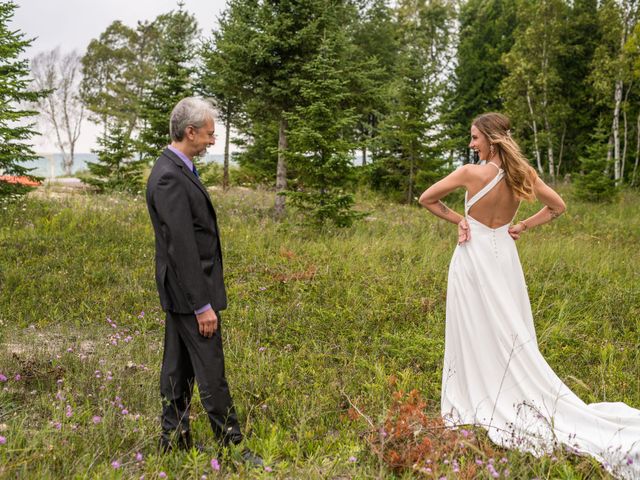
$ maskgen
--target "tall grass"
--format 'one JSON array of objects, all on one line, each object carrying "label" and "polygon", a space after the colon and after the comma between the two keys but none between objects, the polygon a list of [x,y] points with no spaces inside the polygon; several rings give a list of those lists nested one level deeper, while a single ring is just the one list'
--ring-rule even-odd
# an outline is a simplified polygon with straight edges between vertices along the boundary
[{"label": "tall grass", "polygon": [[[196,398],[192,413],[193,436],[211,446],[210,452],[158,454],[159,372],[162,350],[163,320],[153,278],[153,234],[143,200],[137,197],[80,195],[54,199],[47,194],[0,206],[0,373],[8,378],[0,386],[0,435],[7,441],[0,446],[0,478],[161,478],[162,471],[170,478],[388,478],[428,474],[392,471],[371,449],[366,437],[382,423],[397,391],[417,389],[427,401],[427,410],[437,415],[443,350],[446,271],[455,243],[455,229],[413,206],[396,205],[367,193],[360,196],[359,207],[371,216],[347,231],[319,231],[296,225],[295,217],[280,225],[271,220],[272,193],[237,188],[227,193],[212,191],[221,229],[230,307],[222,315],[228,378],[248,438],[246,444],[264,457],[272,471],[247,470],[235,449],[217,449],[204,413]],[[640,195],[628,192],[612,205],[591,205],[573,201],[567,190],[569,212],[552,224],[528,231],[518,243],[532,304],[542,353],[564,381],[585,401],[623,401],[640,408],[640,250]],[[607,478],[607,474],[591,461],[564,455],[539,459],[515,452],[501,452],[513,478]],[[478,456],[494,454],[485,439]],[[520,215],[526,215],[538,207],[523,204]],[[211,469],[211,458],[220,460],[221,471]],[[479,477],[491,478],[489,470],[478,469]]]}]

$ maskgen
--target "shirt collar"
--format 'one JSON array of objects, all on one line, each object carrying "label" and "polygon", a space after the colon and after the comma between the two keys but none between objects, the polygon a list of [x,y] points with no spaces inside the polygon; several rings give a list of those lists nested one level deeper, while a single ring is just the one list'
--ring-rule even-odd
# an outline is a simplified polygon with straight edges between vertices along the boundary
[{"label": "shirt collar", "polygon": [[191,171],[193,171],[193,163],[183,152],[169,144],[168,148],[180,158]]}]

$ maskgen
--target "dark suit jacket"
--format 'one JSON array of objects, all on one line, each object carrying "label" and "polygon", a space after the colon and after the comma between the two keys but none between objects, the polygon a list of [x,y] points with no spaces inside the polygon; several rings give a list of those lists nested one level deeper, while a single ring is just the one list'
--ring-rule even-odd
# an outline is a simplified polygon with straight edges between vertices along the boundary
[{"label": "dark suit jacket", "polygon": [[224,310],[228,304],[224,285],[221,248],[215,210],[205,188],[181,159],[170,150],[165,149],[155,163],[147,182],[146,199],[155,234],[156,260],[156,281],[162,308],[175,313],[191,313],[209,303],[215,311]]}]

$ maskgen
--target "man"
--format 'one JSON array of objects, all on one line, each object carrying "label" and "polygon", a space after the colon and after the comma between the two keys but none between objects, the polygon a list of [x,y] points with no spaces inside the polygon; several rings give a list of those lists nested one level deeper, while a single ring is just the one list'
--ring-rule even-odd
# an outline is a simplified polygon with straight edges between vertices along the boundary
[{"label": "man", "polygon": [[[221,247],[215,211],[207,191],[200,181],[192,159],[206,152],[207,147],[215,143],[214,111],[210,103],[198,98],[189,97],[178,102],[171,113],[170,122],[171,143],[158,158],[148,179],[146,195],[147,205],[155,233],[156,261],[156,281],[162,307],[166,314],[164,351],[161,375],[161,394],[163,398],[161,448],[167,452],[176,445],[185,450],[193,446],[189,428],[189,413],[194,377],[198,384],[201,400],[215,435],[225,444],[239,444],[243,438],[225,377],[223,349],[220,327],[220,311],[226,308],[227,301],[224,283]],[[262,460],[246,449],[242,457],[251,464],[262,465]]]}]

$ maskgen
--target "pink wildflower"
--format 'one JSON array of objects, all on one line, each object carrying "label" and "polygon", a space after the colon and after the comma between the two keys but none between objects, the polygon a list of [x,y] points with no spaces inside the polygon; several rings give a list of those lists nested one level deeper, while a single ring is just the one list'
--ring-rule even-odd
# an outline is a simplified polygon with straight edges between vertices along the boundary
[{"label": "pink wildflower", "polygon": [[92,420],[94,424],[98,424],[101,423],[102,419],[102,417],[97,415],[92,417]]},{"label": "pink wildflower", "polygon": [[6,444],[7,440],[6,437],[0,435],[0,445],[2,445]]},{"label": "pink wildflower", "polygon": [[112,462],[111,465],[114,469],[116,469],[120,468],[121,465],[119,461],[116,460]]},{"label": "pink wildflower", "polygon": [[220,465],[217,459],[215,458],[213,458],[210,463],[212,470],[217,471],[221,470],[220,469]]}]

